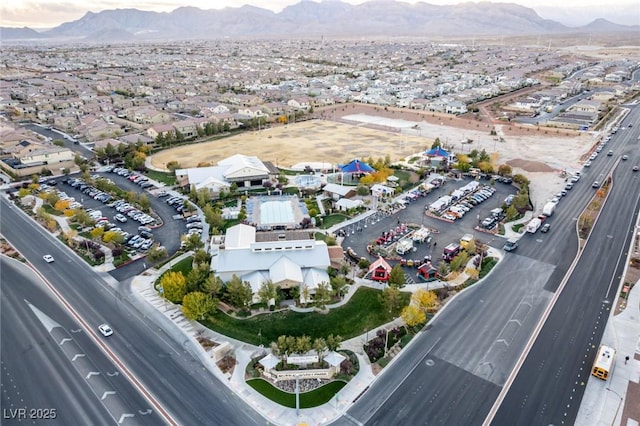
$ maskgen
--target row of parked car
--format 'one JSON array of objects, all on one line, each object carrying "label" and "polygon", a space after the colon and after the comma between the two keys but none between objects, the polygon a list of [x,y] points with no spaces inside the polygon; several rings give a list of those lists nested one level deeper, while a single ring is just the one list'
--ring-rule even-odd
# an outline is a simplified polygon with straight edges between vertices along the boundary
[{"label": "row of parked car", "polygon": [[474,192],[468,195],[450,207],[448,209],[442,216],[444,219],[451,220],[455,220],[462,217],[474,207],[491,197],[495,192],[495,188],[486,185],[481,187],[480,187]]},{"label": "row of parked car", "polygon": [[143,225],[154,225],[158,222],[151,216],[141,211],[134,206],[128,203],[124,200],[117,200],[113,202],[106,205],[109,207],[111,207],[120,213],[115,216],[115,219],[122,223],[127,222],[127,217],[138,222]]},{"label": "row of parked car", "polygon": [[131,171],[125,168],[109,166],[104,169],[107,172],[111,172],[124,177],[128,178],[130,181],[135,183],[144,189],[151,189],[156,186],[150,182],[148,178],[141,174],[136,172]]},{"label": "row of parked car", "polygon": [[[125,223],[130,219],[137,221],[140,225],[138,228],[138,234],[132,234],[122,229],[115,224],[99,209],[88,209],[86,210],[90,217],[96,222],[95,227],[103,228],[104,231],[108,231],[120,233],[123,237],[126,245],[134,249],[141,251],[147,251],[153,244],[154,238],[150,228],[146,225],[153,226],[158,222],[155,219],[122,199],[116,200],[109,194],[105,193],[90,185],[80,178],[71,178],[64,181],[72,187],[82,191],[82,193],[104,203],[108,207],[114,208],[118,212],[113,219],[118,222]],[[73,208],[83,208],[83,206],[74,200],[69,207]],[[92,178],[97,179],[105,179],[105,178],[95,174]]]}]

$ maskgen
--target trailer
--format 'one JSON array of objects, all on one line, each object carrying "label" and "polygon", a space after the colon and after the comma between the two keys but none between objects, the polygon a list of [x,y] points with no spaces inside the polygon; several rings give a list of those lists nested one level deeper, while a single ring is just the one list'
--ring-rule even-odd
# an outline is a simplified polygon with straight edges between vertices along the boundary
[{"label": "trailer", "polygon": [[533,218],[526,226],[526,232],[532,233],[536,233],[537,231],[540,227],[542,223],[542,220],[538,218]]},{"label": "trailer", "polygon": [[552,202],[549,202],[545,204],[541,213],[548,217],[553,215],[554,212],[556,207],[556,203]]},{"label": "trailer", "polygon": [[403,255],[407,253],[412,251],[414,248],[413,244],[413,240],[409,238],[405,238],[397,242],[395,249],[398,254]]}]

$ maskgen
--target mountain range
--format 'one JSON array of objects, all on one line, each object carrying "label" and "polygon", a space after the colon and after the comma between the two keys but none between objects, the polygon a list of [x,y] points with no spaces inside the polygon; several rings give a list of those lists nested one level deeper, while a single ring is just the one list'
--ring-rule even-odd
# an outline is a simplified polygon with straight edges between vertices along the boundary
[{"label": "mountain range", "polygon": [[640,25],[626,26],[599,19],[581,27],[570,27],[555,21],[541,18],[533,9],[515,4],[482,2],[443,6],[424,3],[411,4],[392,0],[373,0],[355,6],[341,1],[303,1],[287,7],[278,13],[253,6],[206,10],[193,7],[181,7],[169,13],[124,9],[106,10],[98,13],[88,12],[80,19],[65,23],[46,31],[38,32],[29,28],[0,28],[0,40],[36,40],[98,42],[124,42],[174,40],[233,38],[350,37],[404,37],[525,35],[594,32],[640,31]]}]

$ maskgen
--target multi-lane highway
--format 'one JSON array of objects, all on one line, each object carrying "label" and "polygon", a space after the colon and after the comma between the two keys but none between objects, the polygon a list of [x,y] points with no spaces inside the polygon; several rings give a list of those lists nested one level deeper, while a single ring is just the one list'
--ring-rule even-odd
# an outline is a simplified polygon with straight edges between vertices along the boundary
[{"label": "multi-lane highway", "polygon": [[162,419],[149,403],[131,384],[82,327],[56,300],[40,278],[29,268],[21,262],[0,256],[0,278],[2,282],[0,302],[2,333],[0,340],[2,351],[2,369],[0,375],[2,386],[2,424],[16,424],[28,421],[62,424],[110,424],[127,419],[123,424],[162,424]]},{"label": "multi-lane highway", "polygon": [[[630,226],[638,209],[637,198],[640,191],[639,176],[631,171],[632,166],[640,163],[638,148],[638,125],[620,132],[606,147],[615,151],[613,156],[600,155],[589,169],[584,169],[582,180],[563,198],[550,221],[552,228],[548,234],[524,235],[517,251],[507,255],[482,284],[463,293],[444,310],[357,402],[338,423],[343,424],[363,423],[367,424],[414,423],[451,424],[482,424],[518,360],[543,313],[560,285],[578,251],[578,241],[575,233],[577,216],[594,194],[591,182],[604,178],[617,163],[612,194],[581,260],[567,285],[568,291],[548,321],[553,332],[543,332],[522,370],[528,373],[517,380],[499,412],[495,424],[513,424],[513,419],[520,419],[521,424],[530,424],[534,413],[540,412],[540,425],[575,418],[584,387],[574,390],[573,382],[561,382],[565,387],[560,387],[553,377],[578,377],[567,372],[584,366],[575,359],[582,359],[595,331],[596,340],[606,322],[603,301],[608,296],[610,304],[617,288],[623,253],[629,242]],[[571,397],[573,406],[566,418],[558,401]],[[639,123],[640,110],[635,107],[627,120]],[[531,375],[537,379],[535,389],[529,389]],[[556,334],[565,327],[572,331],[567,334]],[[624,153],[631,157],[626,162],[619,159]],[[554,344],[563,347],[554,351]],[[520,418],[513,413],[525,413]],[[536,354],[547,358],[536,358]]]},{"label": "multi-lane highway", "polygon": [[[179,424],[217,424],[240,425],[263,424],[268,423],[215,376],[204,368],[199,357],[199,348],[162,315],[147,317],[141,313],[126,284],[120,283],[114,284],[115,289],[107,283],[108,275],[99,275],[42,228],[34,223],[4,198],[0,197],[1,220],[0,231],[43,275],[85,322],[88,328],[94,328],[107,321],[116,332],[103,342],[119,364],[121,375],[125,366],[159,405],[153,408],[154,413],[162,409]],[[63,409],[75,395],[70,397],[55,391],[57,385],[63,386],[64,376],[54,378],[46,397],[36,402]],[[75,388],[84,404],[93,404],[84,417],[96,419],[95,409],[104,405],[99,397],[92,398],[93,393],[88,383],[84,389]],[[25,348],[30,344],[36,347],[42,341],[45,331],[33,334],[23,329],[21,336]],[[43,306],[50,317],[63,325],[65,330],[78,328]],[[6,331],[19,326],[14,319],[1,321],[3,343]],[[20,375],[20,370],[7,366],[2,375]],[[56,261],[48,265],[42,258],[43,254],[52,254]],[[67,364],[64,375],[78,374],[73,365]],[[2,298],[10,290],[3,276],[2,283]],[[35,306],[41,306],[39,296],[29,301]],[[142,404],[135,404],[134,408],[144,410]],[[104,410],[100,409],[100,415],[105,416]],[[3,346],[3,359],[7,347]],[[60,336],[56,334],[52,339],[57,340]],[[76,409],[83,408],[76,404]]]},{"label": "multi-lane highway", "polygon": [[[640,209],[640,175],[632,170],[633,165],[640,164],[639,133],[636,127],[625,129],[614,147],[616,165],[610,195],[590,236],[581,256],[533,346],[493,420],[494,425],[511,424],[573,424],[584,392],[584,388],[611,309],[615,305],[618,289],[627,260],[627,249],[630,245]],[[640,123],[640,110],[634,107],[633,114],[622,123]],[[624,153],[630,157],[626,161],[619,159]]]}]

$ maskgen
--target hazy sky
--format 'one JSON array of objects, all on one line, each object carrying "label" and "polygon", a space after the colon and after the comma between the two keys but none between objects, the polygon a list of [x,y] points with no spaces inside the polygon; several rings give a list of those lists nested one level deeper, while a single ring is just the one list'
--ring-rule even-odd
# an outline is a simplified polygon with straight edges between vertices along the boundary
[{"label": "hazy sky", "polygon": [[[204,9],[221,9],[225,7],[238,7],[247,4],[279,12],[285,7],[299,2],[299,0],[142,0],[135,1],[110,0],[2,0],[0,7],[0,26],[13,27],[50,28],[62,23],[79,19],[88,11],[97,12],[104,10],[122,8],[134,8],[148,11],[169,12],[181,6],[192,6]],[[554,19],[566,24],[585,24],[598,17],[603,17],[622,24],[640,24],[640,6],[630,6],[635,0],[503,0],[502,2],[518,3],[535,9],[544,18]],[[426,0],[422,2],[441,5],[462,3],[461,0]],[[364,0],[341,0],[346,3],[357,4],[363,3]],[[407,3],[415,3],[419,0],[403,0]],[[576,12],[581,15],[576,17]]]}]

